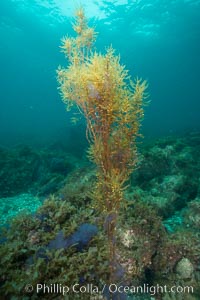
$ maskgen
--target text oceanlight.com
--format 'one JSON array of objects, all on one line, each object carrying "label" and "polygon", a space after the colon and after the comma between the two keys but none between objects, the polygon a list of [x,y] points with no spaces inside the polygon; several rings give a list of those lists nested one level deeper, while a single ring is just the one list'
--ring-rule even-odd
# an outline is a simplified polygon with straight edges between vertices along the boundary
[{"label": "text oceanlight.com", "polygon": [[53,284],[42,284],[37,284],[35,288],[33,285],[29,284],[26,285],[25,290],[27,293],[31,293],[36,289],[37,294],[60,294],[65,295],[69,293],[79,294],[83,294],[100,295],[105,293],[118,294],[148,294],[152,295],[168,293],[193,293],[193,286],[170,286],[164,285],[162,286],[158,284],[154,285],[145,284],[138,286],[131,286],[112,284],[106,285],[105,283],[100,289],[98,286],[91,284],[81,285],[77,283],[70,286],[57,283]]}]

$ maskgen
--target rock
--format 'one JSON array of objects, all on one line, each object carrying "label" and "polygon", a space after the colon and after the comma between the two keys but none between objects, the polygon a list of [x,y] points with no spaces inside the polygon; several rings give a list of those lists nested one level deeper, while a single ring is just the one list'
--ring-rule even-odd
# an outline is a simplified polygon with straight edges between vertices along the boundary
[{"label": "rock", "polygon": [[194,268],[193,265],[188,258],[182,258],[177,264],[176,269],[176,273],[180,279],[188,279],[192,278],[194,272]]},{"label": "rock", "polygon": [[50,168],[52,172],[60,174],[67,175],[68,172],[72,170],[72,167],[65,158],[53,157],[50,162]]}]

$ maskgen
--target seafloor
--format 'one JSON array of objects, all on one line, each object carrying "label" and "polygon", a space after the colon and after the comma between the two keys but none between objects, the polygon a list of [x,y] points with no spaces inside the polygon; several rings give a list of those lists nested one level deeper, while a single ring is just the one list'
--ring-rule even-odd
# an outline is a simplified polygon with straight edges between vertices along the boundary
[{"label": "seafloor", "polygon": [[[118,271],[122,286],[167,286],[167,291],[161,291],[137,294],[118,293],[109,298],[106,292],[102,295],[93,293],[89,290],[83,293],[74,293],[70,291],[64,296],[57,292],[45,293],[41,290],[37,293],[36,288],[37,284],[45,284],[49,285],[58,284],[71,287],[75,284],[82,286],[92,284],[100,288],[107,282],[109,274],[108,261],[108,246],[102,223],[101,214],[94,209],[91,197],[95,175],[95,166],[90,163],[85,156],[80,158],[67,153],[60,145],[37,149],[21,145],[11,149],[0,147],[0,223],[1,227],[0,244],[0,299],[127,299],[200,300],[200,190],[199,186],[200,174],[200,132],[195,132],[188,134],[157,139],[150,142],[138,145],[138,165],[130,180],[125,196],[127,200],[127,207],[122,209],[119,218],[116,235],[117,245]],[[180,289],[186,286],[193,287],[193,291],[189,293]],[[179,291],[172,293],[169,289],[173,286],[179,287]],[[27,284],[32,285],[27,292]]]}]

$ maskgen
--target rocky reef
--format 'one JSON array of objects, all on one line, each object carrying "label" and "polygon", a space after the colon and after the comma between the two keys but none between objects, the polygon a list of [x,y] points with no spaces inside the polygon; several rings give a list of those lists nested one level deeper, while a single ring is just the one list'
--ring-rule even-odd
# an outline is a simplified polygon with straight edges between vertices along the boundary
[{"label": "rocky reef", "polygon": [[[50,285],[56,282],[65,285],[72,285],[76,283],[82,286],[91,283],[101,288],[108,277],[108,253],[106,237],[102,225],[102,219],[98,212],[92,205],[91,196],[95,177],[94,166],[85,160],[79,160],[74,157],[59,150],[45,149],[38,150],[24,147],[10,150],[1,149],[1,177],[5,184],[1,183],[1,213],[3,217],[2,222],[0,241],[0,283],[2,299],[60,299],[61,295],[45,294],[41,291],[37,294],[35,289],[36,284],[45,282]],[[123,285],[132,286],[146,285],[153,286],[193,286],[193,292],[174,293],[172,297],[169,291],[143,294],[121,294],[119,299],[163,299],[188,300],[199,299],[200,289],[200,239],[199,235],[200,217],[200,192],[199,188],[200,162],[200,134],[196,132],[181,136],[167,137],[152,141],[139,147],[139,159],[137,169],[132,175],[126,193],[127,205],[120,216],[116,233],[117,254],[119,265],[115,268],[123,281]],[[84,294],[74,294],[69,292],[66,299],[102,299],[108,297],[106,293],[102,295],[89,291]],[[28,295],[24,290],[27,284],[31,284],[34,288]],[[26,211],[22,211],[27,195],[33,195],[29,199]],[[7,206],[21,213],[13,217]],[[50,185],[52,178],[56,178],[55,184]],[[24,204],[19,204],[24,196]],[[9,214],[9,223],[5,214]],[[28,209],[31,202],[33,207]]]}]

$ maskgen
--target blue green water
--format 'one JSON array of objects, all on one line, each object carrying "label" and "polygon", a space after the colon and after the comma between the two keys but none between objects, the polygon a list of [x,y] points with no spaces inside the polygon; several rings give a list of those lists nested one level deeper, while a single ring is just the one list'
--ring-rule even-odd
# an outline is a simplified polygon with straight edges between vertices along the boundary
[{"label": "blue green water", "polygon": [[[146,109],[143,131],[146,138],[186,131],[196,130],[200,128],[199,79],[200,61],[199,57],[200,47],[200,1],[176,0],[165,0],[155,1],[143,0],[95,1],[89,0],[84,6],[91,25],[95,25],[98,36],[96,46],[98,51],[104,51],[105,47],[111,44],[121,56],[121,61],[130,71],[131,76],[140,76],[149,81],[150,104]],[[0,82],[1,95],[0,100],[0,136],[1,144],[32,143],[39,143],[43,144],[49,141],[63,139],[67,142],[72,136],[79,140],[84,140],[84,131],[79,128],[71,128],[69,121],[70,116],[66,114],[64,107],[57,90],[56,69],[59,64],[65,67],[67,63],[59,49],[61,37],[73,34],[71,27],[73,19],[73,13],[79,2],[75,1],[53,0],[46,1],[34,0],[0,0],[0,34],[1,38],[0,51],[0,63],[1,67]]]}]

